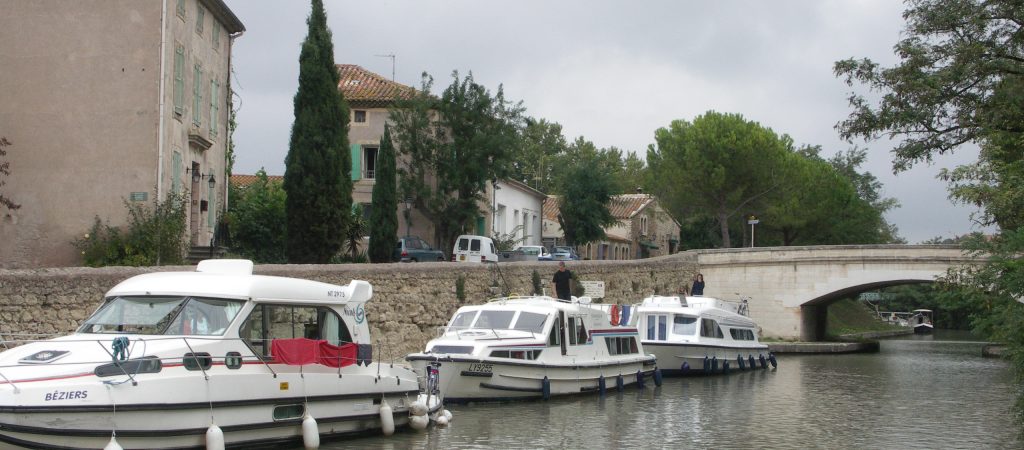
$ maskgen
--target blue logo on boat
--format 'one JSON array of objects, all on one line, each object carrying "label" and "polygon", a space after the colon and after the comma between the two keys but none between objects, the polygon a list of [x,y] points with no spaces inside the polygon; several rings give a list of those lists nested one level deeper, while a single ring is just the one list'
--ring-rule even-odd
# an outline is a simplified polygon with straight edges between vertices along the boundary
[{"label": "blue logo on boat", "polygon": [[358,305],[356,310],[355,319],[357,324],[362,324],[365,318],[365,312],[362,305]]}]

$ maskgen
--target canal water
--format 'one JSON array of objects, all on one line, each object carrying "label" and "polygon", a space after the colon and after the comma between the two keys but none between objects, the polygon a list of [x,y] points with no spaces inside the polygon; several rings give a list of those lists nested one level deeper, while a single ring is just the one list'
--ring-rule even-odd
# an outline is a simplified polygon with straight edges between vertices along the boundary
[{"label": "canal water", "polygon": [[779,355],[779,369],[750,371],[705,378],[666,378],[663,386],[655,388],[649,379],[647,389],[628,388],[622,393],[611,391],[604,399],[595,394],[542,401],[496,404],[451,405],[454,419],[448,428],[430,427],[426,432],[401,431],[390,437],[374,436],[325,443],[321,448],[435,449],[510,448],[710,448],[935,449],[956,448],[985,449],[1022,448],[1013,419],[1014,386],[1007,362],[980,356],[983,343],[966,334],[940,331],[930,336],[911,336],[884,340],[878,353],[834,355]]}]

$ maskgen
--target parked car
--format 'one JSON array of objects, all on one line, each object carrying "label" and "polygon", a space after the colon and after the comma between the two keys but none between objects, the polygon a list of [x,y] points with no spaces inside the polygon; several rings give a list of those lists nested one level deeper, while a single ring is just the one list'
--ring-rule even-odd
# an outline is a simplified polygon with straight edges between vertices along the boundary
[{"label": "parked car", "polygon": [[497,262],[498,258],[497,251],[492,239],[484,236],[468,235],[460,235],[456,240],[453,250],[451,260],[455,262]]},{"label": "parked car", "polygon": [[529,257],[528,259],[534,259],[542,261],[549,261],[552,259],[552,255],[548,251],[546,247],[538,245],[522,245],[524,246],[519,246],[513,251],[518,251],[523,253]]},{"label": "parked car", "polygon": [[406,236],[399,239],[393,251],[393,260],[403,262],[443,261],[445,261],[445,256],[443,251],[434,249],[421,239],[415,236]]},{"label": "parked car", "polygon": [[575,250],[571,247],[565,246],[556,246],[551,254],[552,255],[551,260],[562,261],[578,260],[580,259],[578,255]]}]

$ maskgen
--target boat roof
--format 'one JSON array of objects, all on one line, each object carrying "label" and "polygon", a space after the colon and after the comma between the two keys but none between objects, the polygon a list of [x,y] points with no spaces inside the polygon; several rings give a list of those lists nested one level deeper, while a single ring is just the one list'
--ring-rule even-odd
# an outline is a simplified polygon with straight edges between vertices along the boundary
[{"label": "boat roof", "polygon": [[911,312],[924,312],[931,313],[932,311],[933,310],[925,309],[916,309]]},{"label": "boat roof", "polygon": [[123,281],[108,291],[107,296],[132,296],[155,295],[194,296],[248,300],[257,302],[337,305],[366,302],[372,297],[372,287],[367,281],[353,280],[346,286],[342,286],[303,279],[252,274],[253,263],[248,260],[207,260],[199,263],[195,272],[159,272],[139,275]]}]

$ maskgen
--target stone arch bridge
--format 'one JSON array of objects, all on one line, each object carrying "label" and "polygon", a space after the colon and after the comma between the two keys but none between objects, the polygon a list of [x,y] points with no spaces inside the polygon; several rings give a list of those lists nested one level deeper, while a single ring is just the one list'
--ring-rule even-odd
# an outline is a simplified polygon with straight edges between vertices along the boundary
[{"label": "stone arch bridge", "polygon": [[704,276],[706,282],[705,295],[733,301],[739,296],[750,297],[750,315],[760,326],[764,337],[816,341],[824,339],[828,305],[836,300],[863,292],[889,286],[933,282],[951,267],[978,262],[963,253],[959,247],[947,245],[853,245],[847,246],[808,246],[695,250],[698,269]]}]

